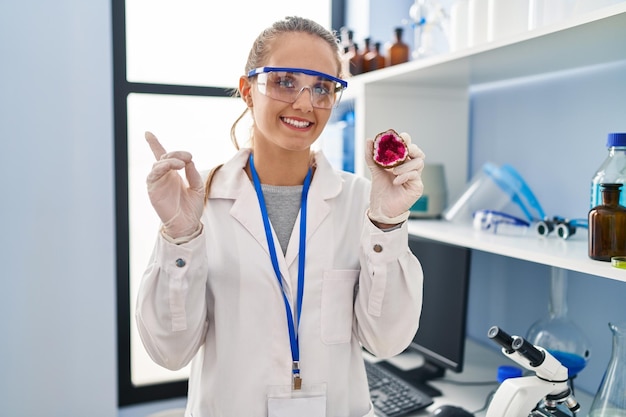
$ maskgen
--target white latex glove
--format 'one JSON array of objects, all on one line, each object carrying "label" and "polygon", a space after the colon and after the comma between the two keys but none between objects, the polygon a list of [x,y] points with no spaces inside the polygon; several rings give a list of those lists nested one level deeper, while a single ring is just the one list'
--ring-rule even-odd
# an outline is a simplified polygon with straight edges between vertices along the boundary
[{"label": "white latex glove", "polygon": [[421,176],[424,165],[425,153],[416,145],[411,143],[411,136],[404,132],[399,135],[407,142],[409,157],[401,164],[393,168],[385,169],[377,165],[373,160],[373,138],[366,139],[365,148],[365,155],[366,163],[371,172],[372,183],[370,197],[370,205],[368,216],[374,222],[391,225],[399,224],[408,218],[410,208],[419,198],[423,192],[423,184]]},{"label": "white latex glove", "polygon": [[[204,201],[204,183],[192,160],[192,156],[189,152],[179,151],[167,153],[156,137],[150,132],[146,132],[145,137],[157,161],[153,165],[152,169],[147,178],[147,187],[150,200],[163,225],[163,232],[168,236],[175,239],[191,236],[202,228],[200,220],[203,211]],[[187,184],[177,171],[184,168]]]}]

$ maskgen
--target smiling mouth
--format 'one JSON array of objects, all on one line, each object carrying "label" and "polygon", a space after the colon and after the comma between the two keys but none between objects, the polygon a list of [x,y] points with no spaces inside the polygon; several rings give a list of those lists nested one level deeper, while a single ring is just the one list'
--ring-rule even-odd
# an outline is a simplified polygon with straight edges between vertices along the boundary
[{"label": "smiling mouth", "polygon": [[285,123],[291,126],[302,129],[302,128],[306,128],[312,125],[312,123],[307,121],[297,120],[291,118],[285,117],[281,117],[281,120]]}]

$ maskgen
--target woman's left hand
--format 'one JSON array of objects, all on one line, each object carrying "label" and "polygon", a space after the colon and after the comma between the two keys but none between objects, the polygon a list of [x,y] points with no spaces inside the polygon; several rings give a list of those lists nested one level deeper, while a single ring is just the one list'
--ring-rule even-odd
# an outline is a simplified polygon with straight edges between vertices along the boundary
[{"label": "woman's left hand", "polygon": [[365,148],[365,155],[366,163],[371,172],[372,185],[370,196],[370,206],[368,215],[371,220],[379,224],[390,225],[398,224],[408,219],[410,207],[419,199],[423,192],[423,184],[421,176],[424,165],[425,153],[416,145],[411,143],[411,136],[404,132],[400,134],[407,144],[409,157],[401,164],[393,168],[385,169],[377,165],[373,160],[373,138],[366,139]]}]

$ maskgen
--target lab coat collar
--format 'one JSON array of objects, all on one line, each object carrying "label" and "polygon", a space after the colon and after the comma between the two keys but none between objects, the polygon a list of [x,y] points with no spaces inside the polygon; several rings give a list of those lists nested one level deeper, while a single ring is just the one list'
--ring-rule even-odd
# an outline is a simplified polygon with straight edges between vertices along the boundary
[{"label": "lab coat collar", "polygon": [[[244,170],[251,150],[250,148],[243,148],[234,157],[220,168],[216,173],[211,184],[208,205],[211,199],[233,199],[234,201],[230,214],[246,228],[269,254],[263,223],[260,215],[251,215],[251,213],[259,213],[258,202],[254,187]],[[342,188],[343,181],[339,173],[334,170],[322,152],[318,151],[314,153],[315,170],[308,196],[307,243],[330,212],[330,204],[326,201],[339,195]],[[281,271],[284,277],[288,277],[288,268],[298,257],[299,226],[295,227],[288,246],[285,257],[278,256]],[[300,221],[300,214],[294,224],[298,226]]]},{"label": "lab coat collar", "polygon": [[[209,198],[214,198],[237,199],[241,197],[242,190],[249,188],[254,191],[252,183],[245,173],[244,168],[246,167],[251,150],[250,148],[243,148],[236,153],[234,157],[220,168],[216,174],[216,178],[212,183]],[[323,200],[330,199],[337,196],[341,190],[343,181],[341,177],[332,167],[324,155],[320,150],[313,153],[313,158],[316,169],[311,185],[309,197],[314,196]]]}]

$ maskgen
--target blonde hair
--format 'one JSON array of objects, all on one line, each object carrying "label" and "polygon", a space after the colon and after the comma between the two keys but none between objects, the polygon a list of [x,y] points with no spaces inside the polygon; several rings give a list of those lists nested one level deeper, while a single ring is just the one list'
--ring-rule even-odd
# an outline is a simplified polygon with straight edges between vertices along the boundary
[{"label": "blonde hair", "polygon": [[[339,40],[335,33],[325,28],[319,24],[309,19],[295,16],[289,16],[282,20],[276,22],[271,26],[262,31],[259,36],[255,40],[249,53],[245,68],[245,74],[252,70],[263,66],[269,59],[272,49],[273,42],[281,35],[285,33],[298,32],[306,33],[318,37],[327,42],[334,52],[337,67],[338,77],[342,76],[341,72],[342,50],[340,47]],[[236,119],[231,128],[230,133],[231,140],[236,149],[240,149],[235,131],[238,123],[248,112],[250,108],[246,107],[242,114]]]}]

